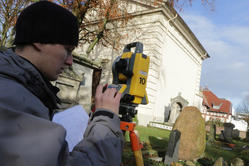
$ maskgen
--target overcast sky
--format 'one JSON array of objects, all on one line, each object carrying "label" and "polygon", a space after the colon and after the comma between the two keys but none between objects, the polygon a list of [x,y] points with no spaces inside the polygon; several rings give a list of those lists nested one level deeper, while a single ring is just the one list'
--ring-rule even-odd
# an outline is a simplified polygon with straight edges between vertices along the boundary
[{"label": "overcast sky", "polygon": [[196,36],[202,44],[210,56],[210,58],[205,60],[202,67],[201,85],[206,86],[220,98],[225,98],[231,101],[235,108],[245,96],[249,94],[249,0],[215,0],[215,10],[211,11],[209,7],[201,5],[201,0],[194,0],[192,7],[185,5],[182,11],[179,13]]}]

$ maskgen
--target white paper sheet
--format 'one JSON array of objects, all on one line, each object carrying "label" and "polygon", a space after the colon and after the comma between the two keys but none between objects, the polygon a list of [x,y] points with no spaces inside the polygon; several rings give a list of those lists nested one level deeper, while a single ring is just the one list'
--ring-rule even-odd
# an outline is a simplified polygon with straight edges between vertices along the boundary
[{"label": "white paper sheet", "polygon": [[52,121],[62,125],[66,130],[67,134],[66,135],[66,139],[68,143],[69,147],[69,151],[71,151],[75,145],[79,143],[83,138],[83,135],[87,126],[89,117],[85,110],[84,109],[81,105],[78,105],[74,106],[61,112],[55,114]]}]

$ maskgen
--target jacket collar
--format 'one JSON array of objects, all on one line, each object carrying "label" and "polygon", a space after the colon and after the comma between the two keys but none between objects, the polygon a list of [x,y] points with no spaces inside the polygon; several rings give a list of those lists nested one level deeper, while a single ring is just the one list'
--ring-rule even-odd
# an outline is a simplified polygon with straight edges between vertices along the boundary
[{"label": "jacket collar", "polygon": [[52,120],[53,112],[53,110],[58,108],[57,103],[60,103],[60,99],[55,95],[59,92],[59,88],[56,87],[51,84],[41,73],[31,62],[24,58],[16,54],[10,49],[8,49],[8,50],[0,52],[0,74],[4,75],[11,79],[15,80],[23,85],[31,92],[40,99],[43,103],[50,111],[50,116]]}]

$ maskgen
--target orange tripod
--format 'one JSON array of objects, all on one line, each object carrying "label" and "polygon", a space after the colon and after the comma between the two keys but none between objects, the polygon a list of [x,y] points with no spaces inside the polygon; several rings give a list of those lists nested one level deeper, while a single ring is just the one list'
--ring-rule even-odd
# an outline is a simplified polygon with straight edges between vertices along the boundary
[{"label": "orange tripod", "polygon": [[141,149],[143,146],[140,142],[138,137],[134,130],[136,125],[136,124],[132,122],[128,122],[122,121],[120,123],[120,129],[123,131],[129,131],[129,136],[131,144],[131,147],[135,157],[136,161],[136,165],[139,166],[144,166],[142,154]]}]

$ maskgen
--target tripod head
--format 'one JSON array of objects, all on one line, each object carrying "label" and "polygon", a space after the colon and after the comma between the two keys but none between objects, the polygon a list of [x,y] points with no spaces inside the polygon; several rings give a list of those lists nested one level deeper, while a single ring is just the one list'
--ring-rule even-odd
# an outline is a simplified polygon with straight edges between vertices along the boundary
[{"label": "tripod head", "polygon": [[[122,55],[117,57],[114,61],[112,66],[113,80],[113,84],[110,86],[115,86],[116,89],[122,93],[120,104],[119,112],[122,121],[131,122],[133,117],[138,113],[135,109],[139,104],[148,104],[148,99],[146,91],[146,87],[149,67],[150,58],[143,53],[143,44],[139,42],[135,42],[133,43],[127,44],[124,48]],[[135,47],[135,53],[131,52],[131,48]]]}]

